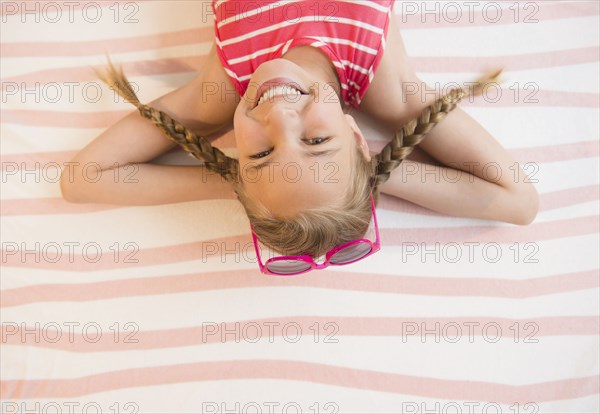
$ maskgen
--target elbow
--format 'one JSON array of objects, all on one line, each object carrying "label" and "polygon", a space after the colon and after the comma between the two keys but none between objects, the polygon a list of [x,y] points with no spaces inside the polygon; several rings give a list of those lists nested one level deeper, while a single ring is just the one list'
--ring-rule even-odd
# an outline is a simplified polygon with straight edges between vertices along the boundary
[{"label": "elbow", "polygon": [[528,225],[532,223],[537,216],[539,209],[539,195],[533,184],[527,188],[527,189],[516,194],[516,202],[519,207],[514,217],[513,224],[520,225]]},{"label": "elbow", "polygon": [[81,185],[75,180],[71,171],[67,169],[62,172],[60,180],[60,189],[62,197],[65,201],[72,203],[84,203],[85,201],[83,196],[84,194],[81,189]]},{"label": "elbow", "polygon": [[537,216],[537,209],[524,209],[512,222],[512,224],[524,226],[531,224],[535,219]]}]

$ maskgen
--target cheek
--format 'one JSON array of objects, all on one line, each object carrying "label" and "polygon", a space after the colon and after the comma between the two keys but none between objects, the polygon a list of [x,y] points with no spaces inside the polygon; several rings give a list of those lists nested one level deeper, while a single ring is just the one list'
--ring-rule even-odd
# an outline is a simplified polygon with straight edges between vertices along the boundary
[{"label": "cheek", "polygon": [[233,122],[234,126],[234,135],[236,146],[238,153],[238,159],[240,159],[256,152],[261,148],[266,145],[262,140],[257,138],[262,136],[260,129],[255,123],[245,115],[245,111],[241,111],[238,113],[234,114],[234,118]]},{"label": "cheek", "polygon": [[234,135],[237,147],[239,151],[246,141],[248,129],[248,121],[244,112],[244,108],[239,104],[234,114],[233,121]]},{"label": "cheek", "polygon": [[339,100],[332,88],[327,88],[320,91],[320,94],[315,103],[318,110],[319,115],[330,122],[333,119],[337,119],[341,116],[343,116],[343,110]]},{"label": "cheek", "polygon": [[345,127],[346,123],[344,117],[344,113],[340,105],[334,102],[329,103],[327,102],[322,102],[315,106],[313,111],[311,111],[311,120],[312,120],[321,125],[325,125],[339,132],[345,131]]},{"label": "cheek", "polygon": [[244,100],[240,101],[236,108],[235,112],[234,110],[233,123],[234,129],[243,122],[244,112],[244,106],[243,101]]},{"label": "cheek", "polygon": [[336,104],[341,107],[340,100],[334,88],[328,84],[321,84],[319,88],[320,99],[323,103],[332,104]]}]

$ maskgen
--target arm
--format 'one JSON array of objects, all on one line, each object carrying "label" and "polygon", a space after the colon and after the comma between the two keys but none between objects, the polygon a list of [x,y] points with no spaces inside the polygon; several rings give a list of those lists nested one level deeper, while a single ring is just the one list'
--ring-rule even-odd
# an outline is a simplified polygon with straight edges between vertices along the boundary
[{"label": "arm", "polygon": [[[443,166],[436,167],[404,161],[385,184],[381,186],[381,191],[398,196],[439,212],[454,215],[503,221],[518,224],[529,224],[535,217],[538,210],[539,197],[534,186],[527,182],[525,174],[501,145],[478,123],[458,106],[426,136],[419,147]],[[391,18],[386,49],[374,79],[361,105],[361,109],[389,128],[397,130],[416,117],[439,97],[416,74],[410,63],[396,21]],[[496,166],[502,176],[495,180]],[[417,169],[418,174],[411,173],[412,169]],[[436,173],[441,179],[436,180]],[[458,175],[459,180],[453,183]]]},{"label": "arm", "polygon": [[[71,168],[65,169],[61,178],[61,190],[65,199],[72,202],[92,202],[135,205],[170,203],[199,199],[231,196],[230,186],[217,175],[205,172],[203,167],[164,166],[147,163],[176,145],[149,121],[143,118],[136,112],[132,112],[100,135],[73,158]],[[196,78],[180,88],[152,102],[152,106],[179,120],[200,135],[209,135],[221,130],[230,123],[237,101],[234,95],[228,93],[223,100],[221,93],[206,94],[207,85],[225,87],[229,81],[220,66],[213,46],[205,65]]]},{"label": "arm", "polygon": [[457,107],[427,135],[419,147],[443,165],[435,166],[405,160],[399,168],[392,173],[389,180],[381,186],[381,191],[394,195],[439,212],[457,216],[495,220],[524,225],[532,222],[538,211],[539,197],[533,184],[527,182],[527,176],[502,146],[480,125],[461,109]]}]

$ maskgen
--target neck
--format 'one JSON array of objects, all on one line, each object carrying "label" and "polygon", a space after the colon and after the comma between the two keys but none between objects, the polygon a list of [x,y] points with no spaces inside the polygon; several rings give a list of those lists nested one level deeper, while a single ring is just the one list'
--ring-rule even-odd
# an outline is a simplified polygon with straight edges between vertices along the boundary
[{"label": "neck", "polygon": [[290,50],[281,58],[289,60],[301,67],[312,76],[315,82],[332,85],[341,103],[341,87],[337,72],[328,56],[316,48],[309,46],[300,46]]}]

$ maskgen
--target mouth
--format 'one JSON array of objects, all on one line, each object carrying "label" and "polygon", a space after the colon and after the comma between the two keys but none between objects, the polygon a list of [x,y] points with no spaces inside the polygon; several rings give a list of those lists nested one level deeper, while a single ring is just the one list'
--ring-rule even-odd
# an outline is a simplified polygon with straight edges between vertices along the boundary
[{"label": "mouth", "polygon": [[308,95],[308,92],[301,87],[298,83],[286,78],[277,78],[262,83],[258,89],[253,107],[254,108],[267,101],[272,101],[276,98],[285,98],[296,99],[302,95]]}]

